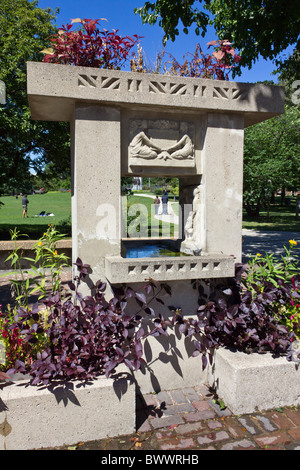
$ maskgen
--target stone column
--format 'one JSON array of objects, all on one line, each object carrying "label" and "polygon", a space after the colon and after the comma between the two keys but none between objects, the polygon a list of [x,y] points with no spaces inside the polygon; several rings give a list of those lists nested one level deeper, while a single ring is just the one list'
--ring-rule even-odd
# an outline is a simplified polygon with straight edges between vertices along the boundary
[{"label": "stone column", "polygon": [[203,151],[203,192],[205,211],[206,253],[222,253],[226,255],[236,254],[236,262],[241,262],[242,250],[242,205],[243,183],[243,151],[244,119],[243,115],[208,113],[207,118],[207,126]]},{"label": "stone column", "polygon": [[115,107],[102,106],[89,103],[76,105],[73,120],[71,127],[72,131],[72,229],[73,263],[79,256],[84,263],[90,264],[93,271],[91,278],[95,281],[99,279],[105,281],[104,270],[104,256],[120,255],[120,183],[121,179],[120,110]]}]

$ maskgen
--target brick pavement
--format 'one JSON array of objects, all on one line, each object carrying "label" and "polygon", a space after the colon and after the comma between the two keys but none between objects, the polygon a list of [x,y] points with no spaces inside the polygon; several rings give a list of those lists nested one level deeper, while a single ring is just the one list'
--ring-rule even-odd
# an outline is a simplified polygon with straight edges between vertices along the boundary
[{"label": "brick pavement", "polygon": [[117,451],[140,450],[150,453],[157,450],[167,454],[171,452],[179,453],[185,451],[192,453],[203,450],[300,450],[300,406],[286,407],[281,409],[261,411],[241,416],[235,416],[226,408],[222,410],[214,400],[214,396],[206,385],[196,386],[196,387],[170,391],[163,391],[157,394],[149,394],[137,397],[137,430],[135,434],[82,443],[76,443],[72,446],[67,446],[60,449]]}]

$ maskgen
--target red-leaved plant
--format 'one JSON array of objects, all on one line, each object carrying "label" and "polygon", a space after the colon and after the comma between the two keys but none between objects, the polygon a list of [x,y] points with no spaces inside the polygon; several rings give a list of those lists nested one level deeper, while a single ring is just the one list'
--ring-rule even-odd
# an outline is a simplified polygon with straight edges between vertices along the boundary
[{"label": "red-leaved plant", "polygon": [[[131,287],[124,285],[114,289],[114,295],[108,302],[105,298],[106,283],[99,281],[92,287],[91,295],[83,297],[78,288],[81,282],[90,271],[90,266],[85,264],[78,258],[76,264],[79,274],[69,285],[75,295],[76,304],[71,295],[61,298],[58,293],[53,293],[44,303],[50,310],[46,328],[41,319],[38,305],[31,309],[19,308],[15,322],[11,327],[19,329],[25,341],[34,344],[37,340],[37,334],[42,332],[49,341],[28,367],[22,361],[17,360],[14,367],[8,371],[8,376],[15,372],[28,373],[32,376],[32,384],[48,384],[54,380],[89,380],[99,375],[110,376],[118,365],[123,363],[131,370],[137,370],[148,366],[143,358],[144,351],[143,340],[149,336],[168,336],[168,330],[177,329],[179,335],[189,339],[194,346],[193,358],[200,355],[203,369],[208,365],[208,360],[212,365],[214,349],[222,346],[242,351],[263,353],[269,351],[275,354],[286,354],[288,359],[299,363],[300,357],[299,351],[294,354],[292,350],[292,341],[295,335],[273,317],[273,308],[279,301],[286,302],[290,295],[290,290],[285,286],[276,287],[272,284],[265,282],[265,289],[254,298],[251,292],[246,290],[241,293],[241,277],[245,267],[241,265],[237,265],[235,278],[222,282],[215,280],[206,282],[206,290],[202,282],[193,281],[193,286],[199,293],[198,308],[195,317],[185,318],[178,307],[168,305],[161,299],[160,294],[172,294],[170,286],[149,280],[145,285],[135,290]],[[159,312],[160,305],[165,305],[171,313],[167,317]],[[139,309],[133,313],[130,305],[132,301],[137,302]]]},{"label": "red-leaved plant", "polygon": [[237,64],[240,62],[241,58],[235,51],[232,45],[232,43],[227,40],[215,40],[207,43],[208,47],[214,46],[215,48],[214,53],[205,55],[201,49],[199,44],[197,44],[195,52],[193,54],[189,53],[190,59],[186,59],[184,63],[180,64],[176,59],[172,58],[172,67],[175,72],[182,76],[197,78],[204,78],[220,80],[229,80],[229,75]]},{"label": "red-leaved plant", "polygon": [[[136,35],[123,37],[118,34],[118,30],[109,31],[105,29],[100,30],[98,26],[99,22],[104,19],[77,19],[72,20],[71,24],[64,25],[59,31],[50,38],[51,47],[41,51],[44,55],[43,62],[111,69],[120,69],[130,57],[132,48],[136,45],[140,37]],[[72,31],[73,23],[81,23],[82,28],[76,31]]]}]

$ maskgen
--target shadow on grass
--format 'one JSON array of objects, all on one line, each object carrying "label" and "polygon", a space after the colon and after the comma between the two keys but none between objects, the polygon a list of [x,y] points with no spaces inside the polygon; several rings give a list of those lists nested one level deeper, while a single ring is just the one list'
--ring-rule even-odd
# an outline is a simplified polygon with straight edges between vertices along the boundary
[{"label": "shadow on grass", "polygon": [[244,210],[243,215],[243,228],[256,230],[263,231],[279,231],[300,232],[300,216],[296,217],[296,213],[295,200],[288,206],[281,205],[277,203],[271,205],[270,207],[269,216],[265,210],[261,211],[259,216],[248,216]]}]

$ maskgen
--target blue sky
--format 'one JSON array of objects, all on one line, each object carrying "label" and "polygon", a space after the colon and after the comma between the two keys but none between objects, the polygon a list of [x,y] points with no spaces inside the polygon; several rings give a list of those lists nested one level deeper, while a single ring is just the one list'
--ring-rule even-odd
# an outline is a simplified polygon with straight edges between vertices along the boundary
[{"label": "blue sky", "polygon": [[[144,37],[140,42],[148,61],[154,62],[157,52],[162,51],[162,46],[163,30],[158,26],[143,25],[140,16],[134,14],[133,8],[143,6],[145,2],[141,0],[39,0],[39,7],[44,8],[49,7],[53,9],[59,7],[60,11],[56,23],[58,27],[71,22],[72,18],[105,18],[109,21],[103,21],[102,26],[109,30],[118,29],[121,36],[137,34]],[[165,49],[180,61],[186,52],[194,52],[197,43],[200,43],[202,50],[206,51],[206,43],[212,40],[216,39],[213,29],[209,30],[204,40],[201,36],[196,36],[192,31],[187,35],[182,32],[177,38],[175,42],[168,41]],[[245,82],[253,82],[267,80],[277,81],[276,76],[270,74],[275,68],[271,61],[267,61],[261,59],[255,63],[251,70],[245,69],[240,77],[236,77],[234,81]]]}]

